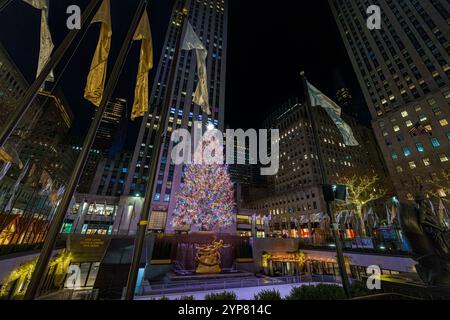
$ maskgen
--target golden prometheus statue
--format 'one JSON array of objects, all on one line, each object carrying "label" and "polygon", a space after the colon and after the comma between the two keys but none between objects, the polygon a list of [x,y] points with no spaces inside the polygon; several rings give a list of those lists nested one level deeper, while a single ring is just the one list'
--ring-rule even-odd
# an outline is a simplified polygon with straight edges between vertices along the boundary
[{"label": "golden prometheus statue", "polygon": [[210,274],[221,273],[221,266],[220,268],[221,260],[221,256],[220,251],[222,248],[229,247],[229,245],[224,245],[223,240],[218,241],[217,242],[215,238],[211,244],[203,245],[196,245],[197,254],[196,255],[196,261],[198,264],[196,271],[197,274]]}]

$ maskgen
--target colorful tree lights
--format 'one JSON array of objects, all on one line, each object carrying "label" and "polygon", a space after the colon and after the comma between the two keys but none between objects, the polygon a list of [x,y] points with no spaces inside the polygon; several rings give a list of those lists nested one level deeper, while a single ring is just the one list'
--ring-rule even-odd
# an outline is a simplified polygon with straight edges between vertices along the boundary
[{"label": "colorful tree lights", "polygon": [[[230,179],[227,166],[222,164],[206,164],[204,162],[200,164],[195,163],[187,165],[185,175],[185,181],[183,186],[177,197],[176,207],[173,214],[172,225],[176,230],[184,230],[190,226],[198,226],[204,231],[211,231],[217,227],[224,228],[234,223],[235,219],[233,214],[234,204],[234,197],[233,184]],[[215,142],[211,140],[202,143],[204,152]],[[217,149],[220,153],[221,146]]]},{"label": "colorful tree lights", "polygon": [[177,197],[177,201],[172,220],[172,226],[176,229],[184,229],[190,225],[200,226],[202,230],[212,230],[217,226],[224,228],[234,223],[233,209],[234,205],[233,198],[234,194],[233,189],[233,185],[228,174],[226,165],[212,164],[214,165],[192,164],[187,166],[185,177],[185,183]]}]

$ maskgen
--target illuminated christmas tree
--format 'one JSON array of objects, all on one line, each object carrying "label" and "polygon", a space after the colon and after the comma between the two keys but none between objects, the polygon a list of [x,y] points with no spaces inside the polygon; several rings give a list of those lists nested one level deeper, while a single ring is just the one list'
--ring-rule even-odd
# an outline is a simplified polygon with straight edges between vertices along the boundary
[{"label": "illuminated christmas tree", "polygon": [[[204,231],[211,231],[217,227],[224,228],[233,224],[235,219],[233,215],[234,203],[234,197],[233,184],[228,173],[228,166],[221,164],[197,164],[193,164],[187,165],[185,175],[184,184],[177,196],[176,207],[173,214],[172,225],[176,230],[183,230],[190,226],[198,226]],[[203,150],[211,145],[211,140],[203,141]],[[222,148],[217,148],[218,152],[221,152]],[[199,154],[197,149],[196,154]]]}]

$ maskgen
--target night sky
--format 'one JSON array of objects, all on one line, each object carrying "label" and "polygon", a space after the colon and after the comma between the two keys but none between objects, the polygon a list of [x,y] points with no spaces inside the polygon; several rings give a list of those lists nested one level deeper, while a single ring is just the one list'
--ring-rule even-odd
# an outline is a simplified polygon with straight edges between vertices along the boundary
[{"label": "night sky", "polygon": [[[303,96],[299,72],[304,69],[310,81],[332,98],[337,88],[343,85],[351,88],[357,104],[361,106],[363,121],[367,121],[369,112],[364,104],[360,90],[339,33],[326,0],[304,1],[278,1],[276,6],[255,0],[230,0],[226,102],[226,124],[232,128],[258,128],[264,117],[291,97]],[[29,81],[34,79],[39,49],[39,11],[17,0],[0,13],[0,40]],[[61,76],[58,84],[62,89],[75,116],[71,134],[83,137],[87,131],[94,107],[83,99],[84,86],[98,37],[99,24],[92,26],[63,73],[60,66],[55,73]],[[113,38],[109,72],[117,55],[137,4],[137,0],[112,0]],[[155,51],[155,67],[151,74],[152,79],[155,74],[174,0],[151,0],[149,8]],[[79,4],[82,9],[86,6],[88,0],[50,0],[50,27],[56,46],[60,43],[68,31],[65,25],[67,17],[66,7],[71,4]],[[140,43],[135,43],[127,60],[124,73],[113,96],[126,98],[131,104],[133,98]],[[140,120],[130,124],[127,140],[127,148],[133,150],[139,128]],[[67,64],[67,56],[61,65]]]}]

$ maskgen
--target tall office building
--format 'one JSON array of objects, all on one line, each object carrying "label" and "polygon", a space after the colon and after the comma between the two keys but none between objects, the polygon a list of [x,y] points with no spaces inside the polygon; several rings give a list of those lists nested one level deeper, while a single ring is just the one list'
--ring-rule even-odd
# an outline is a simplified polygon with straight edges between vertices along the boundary
[{"label": "tall office building", "polygon": [[127,123],[128,123],[127,114],[127,101],[120,98],[116,98],[108,103],[94,142],[93,148],[101,151],[104,156],[113,159],[118,152],[122,149],[125,142]]},{"label": "tall office building", "polygon": [[[160,158],[153,201],[152,215],[157,215],[159,220],[168,221],[175,206],[176,195],[180,188],[183,177],[183,166],[174,166],[171,162],[170,156],[173,145],[170,141],[170,135],[172,131],[181,128],[191,129],[196,121],[200,121],[205,125],[212,122],[218,129],[223,129],[224,121],[226,66],[227,28],[228,4],[226,0],[187,0],[184,5],[189,11],[188,18],[198,36],[208,51],[207,64],[208,84],[212,114],[208,117],[199,107],[191,101],[198,81],[196,56],[194,51],[182,51],[179,61],[176,61],[176,78],[171,96],[170,115],[168,122],[163,124],[166,129],[166,134]],[[182,9],[182,1],[176,1],[173,10],[151,94],[150,111],[144,118],[132,160],[125,190],[125,194],[133,196],[144,196],[149,175],[149,167],[153,154],[156,132],[161,120],[161,112],[168,85],[169,74],[173,64],[177,34],[180,28],[179,14]]]},{"label": "tall office building", "polygon": [[[427,190],[433,187],[428,182],[439,177],[443,171],[450,169],[449,157],[450,153],[450,78],[450,27],[448,23],[450,18],[450,5],[448,1],[440,0],[421,1],[417,0],[377,1],[355,0],[355,1],[330,0],[329,2],[364,94],[373,119],[372,125],[397,191],[402,199],[412,199],[416,190],[422,184]],[[366,23],[368,16],[366,12],[368,7],[374,4],[380,6],[382,22],[381,30],[369,30]]]}]

